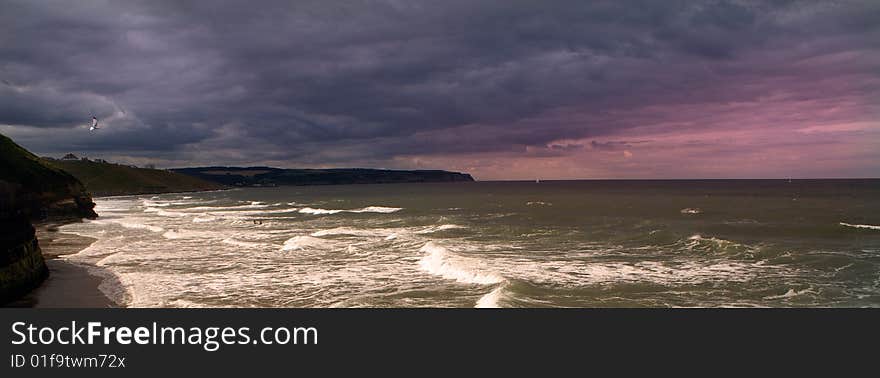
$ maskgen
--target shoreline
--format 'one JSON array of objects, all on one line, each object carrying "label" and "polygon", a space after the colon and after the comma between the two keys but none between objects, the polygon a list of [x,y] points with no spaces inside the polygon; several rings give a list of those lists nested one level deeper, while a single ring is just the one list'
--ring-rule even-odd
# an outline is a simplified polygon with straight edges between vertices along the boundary
[{"label": "shoreline", "polygon": [[[137,196],[152,195],[175,194],[191,194],[213,192],[218,192],[241,189],[237,187],[233,187],[231,188],[213,189],[193,191],[179,191],[157,192],[137,193],[125,194],[103,195],[94,195],[93,199],[120,198]],[[61,224],[57,224],[60,226]]]},{"label": "shoreline", "polygon": [[35,225],[38,242],[50,274],[39,286],[24,296],[6,305],[6,307],[57,308],[100,308],[121,307],[102,292],[99,287],[103,281],[102,277],[92,274],[86,267],[65,261],[58,257],[78,253],[93,244],[98,239],[62,232],[57,228],[68,222],[48,222]]}]

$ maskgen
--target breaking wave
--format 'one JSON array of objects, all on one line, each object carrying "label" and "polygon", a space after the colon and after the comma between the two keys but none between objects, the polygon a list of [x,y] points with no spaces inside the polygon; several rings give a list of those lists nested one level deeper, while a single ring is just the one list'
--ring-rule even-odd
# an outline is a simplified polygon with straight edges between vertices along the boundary
[{"label": "breaking wave", "polygon": [[290,251],[310,249],[326,248],[329,242],[328,240],[310,236],[296,236],[285,241],[280,250],[283,251]]},{"label": "breaking wave", "polygon": [[300,213],[307,214],[321,215],[326,214],[334,214],[339,213],[345,211],[343,210],[334,210],[322,209],[318,208],[318,209],[307,207],[298,210]]},{"label": "breaking wave", "polygon": [[159,216],[168,217],[181,218],[190,215],[185,213],[173,211],[168,211],[160,209],[153,207],[148,207],[143,210],[143,212],[148,213],[154,213]]},{"label": "breaking wave", "polygon": [[161,232],[165,230],[162,227],[154,226],[146,224],[140,223],[127,222],[118,220],[112,220],[106,221],[96,220],[91,223],[101,224],[105,224],[108,222],[117,224],[125,228],[132,229],[141,229],[148,230],[152,232]]},{"label": "breaking wave", "polygon": [[875,225],[857,224],[851,224],[843,222],[839,222],[840,225],[848,227],[863,229],[865,229],[880,230],[880,226]]},{"label": "breaking wave", "polygon": [[365,229],[346,227],[339,227],[335,228],[317,231],[312,233],[311,236],[315,237],[340,235],[357,236],[371,237],[378,236],[385,236],[389,233],[383,233],[382,230],[370,229]]},{"label": "breaking wave", "polygon": [[799,296],[805,294],[819,294],[810,288],[805,289],[801,290],[796,290],[792,288],[785,293],[780,295],[767,296],[763,298],[768,300],[779,299],[785,299],[794,297]]},{"label": "breaking wave", "polygon": [[489,285],[505,282],[505,279],[496,273],[489,271],[484,271],[480,266],[479,260],[455,255],[445,248],[433,242],[428,242],[419,250],[425,254],[419,261],[419,265],[422,270],[435,275],[462,283],[470,284]]},{"label": "breaking wave", "polygon": [[204,216],[199,216],[195,217],[192,221],[194,223],[201,223],[212,222],[218,220],[218,218],[214,216],[206,215],[202,215]]},{"label": "breaking wave", "polygon": [[169,230],[165,232],[162,236],[167,239],[177,239],[200,238],[213,238],[217,236],[217,233],[208,231],[197,231],[182,229],[177,229],[175,230]]},{"label": "breaking wave", "polygon": [[509,284],[503,283],[497,287],[487,294],[483,296],[479,299],[474,307],[477,308],[498,308],[502,307],[500,301],[505,295],[505,290]]},{"label": "breaking wave", "polygon": [[725,253],[730,252],[734,253],[749,252],[755,252],[755,247],[715,237],[704,237],[698,234],[696,234],[691,236],[684,241],[684,249],[694,251],[700,251],[716,253]]},{"label": "breaking wave", "polygon": [[269,207],[269,205],[263,204],[256,204],[252,203],[247,205],[225,206],[199,206],[197,207],[183,208],[179,210],[191,212],[196,211],[221,211],[225,210],[250,209],[256,209]]},{"label": "breaking wave", "polygon": [[393,213],[401,210],[403,208],[378,206],[369,206],[364,208],[347,210],[343,209],[327,209],[306,207],[298,210],[300,213],[318,215],[335,214],[343,212],[354,213]]},{"label": "breaking wave", "polygon": [[441,231],[456,229],[465,229],[468,227],[452,224],[445,224],[437,226],[431,226],[424,229],[416,232],[418,234],[424,234],[433,233]]}]

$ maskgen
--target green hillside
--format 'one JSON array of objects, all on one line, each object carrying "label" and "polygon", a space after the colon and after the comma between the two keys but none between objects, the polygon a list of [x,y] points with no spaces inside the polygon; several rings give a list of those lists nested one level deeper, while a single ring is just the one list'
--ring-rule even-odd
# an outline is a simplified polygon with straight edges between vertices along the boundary
[{"label": "green hillside", "polygon": [[23,211],[34,217],[43,217],[51,215],[82,217],[95,217],[92,209],[94,205],[85,187],[74,176],[43,160],[23,148],[4,135],[0,135],[0,185],[5,199],[2,207]]},{"label": "green hillside", "polygon": [[110,163],[80,160],[63,160],[47,159],[48,163],[71,174],[81,181],[94,196],[104,196],[138,194],[196,191],[222,189],[223,185],[206,181],[193,177],[164,170],[131,167],[131,166]]}]

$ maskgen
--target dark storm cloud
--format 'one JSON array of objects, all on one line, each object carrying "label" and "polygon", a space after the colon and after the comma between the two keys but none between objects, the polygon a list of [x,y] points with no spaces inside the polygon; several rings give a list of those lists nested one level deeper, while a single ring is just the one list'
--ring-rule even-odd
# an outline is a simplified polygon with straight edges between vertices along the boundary
[{"label": "dark storm cloud", "polygon": [[[553,154],[571,153],[566,144],[551,145],[556,140],[603,137],[657,122],[656,112],[644,112],[643,108],[747,102],[787,91],[814,99],[878,95],[877,85],[838,86],[876,71],[880,6],[876,1],[829,2],[675,1],[457,1],[419,2],[413,1],[103,2],[1,1],[0,6],[0,124],[12,125],[33,148],[45,151],[114,151],[123,154],[200,162],[211,160],[221,163],[275,161],[296,164],[356,164],[421,154],[457,154],[526,151],[527,147],[545,148]],[[93,111],[107,126],[101,134],[87,135],[71,129],[82,126]],[[850,61],[824,61],[817,57],[850,51],[866,54]],[[620,147],[592,142],[593,149]],[[47,129],[43,134],[27,128]]]}]

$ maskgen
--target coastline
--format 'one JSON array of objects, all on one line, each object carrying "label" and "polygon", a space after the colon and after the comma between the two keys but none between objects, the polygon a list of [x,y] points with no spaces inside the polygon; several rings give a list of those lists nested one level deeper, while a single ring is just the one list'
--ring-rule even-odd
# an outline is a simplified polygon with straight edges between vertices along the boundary
[{"label": "coastline", "polygon": [[6,307],[61,308],[97,308],[120,307],[107,296],[98,288],[104,279],[93,274],[85,267],[68,262],[57,257],[65,255],[75,254],[90,246],[96,239],[79,235],[61,232],[57,229],[66,222],[50,222],[35,225],[37,237],[43,255],[50,273],[47,279],[39,286],[23,297],[6,305]]},{"label": "coastline", "polygon": [[[93,238],[60,231],[59,227],[70,223],[83,221],[79,218],[62,218],[33,224],[39,246],[49,272],[48,276],[40,285],[16,300],[3,304],[2,307],[13,308],[105,308],[122,307],[102,292],[99,287],[107,278],[93,272],[89,267],[69,262],[59,257],[78,253],[92,245],[97,240]],[[145,195],[198,193],[226,191],[240,189],[227,187],[218,189],[191,190],[183,191],[164,191],[145,193],[134,193],[93,197],[96,199]]]},{"label": "coastline", "polygon": [[[192,191],[177,191],[138,193],[123,194],[113,195],[99,195],[93,196],[93,199],[106,199],[121,198],[137,196],[153,195],[174,194],[192,194],[213,192],[217,192],[238,190],[243,189],[240,187],[226,187],[228,188],[215,189],[211,189]],[[58,224],[58,226],[62,225],[63,224]]]}]

